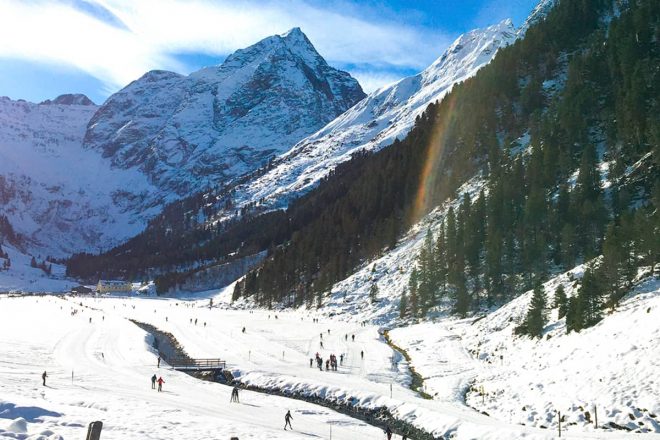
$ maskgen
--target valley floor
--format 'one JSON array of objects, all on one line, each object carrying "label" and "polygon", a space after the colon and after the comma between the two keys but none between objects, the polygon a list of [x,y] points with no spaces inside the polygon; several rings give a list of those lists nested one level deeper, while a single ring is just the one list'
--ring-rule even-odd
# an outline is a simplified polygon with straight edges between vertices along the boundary
[{"label": "valley floor", "polygon": [[[396,417],[444,438],[473,439],[556,438],[555,408],[563,408],[567,418],[562,438],[660,438],[655,416],[660,410],[655,377],[660,376],[658,357],[660,290],[651,284],[583,337],[561,336],[561,328],[553,329],[552,340],[541,343],[523,339],[511,340],[509,322],[526,304],[523,298],[477,322],[447,319],[394,329],[389,333],[396,344],[408,351],[414,367],[425,379],[425,390],[435,398],[427,401],[408,389],[411,379],[405,359],[387,345],[376,326],[305,311],[232,310],[222,301],[226,294],[217,295],[212,309],[208,299],[20,297],[0,300],[0,438],[82,438],[89,421],[104,420],[103,438],[241,438],[328,438],[341,439],[384,439],[382,430],[318,405],[242,390],[240,404],[229,404],[230,387],[201,381],[164,366],[156,369],[156,354],[150,345],[151,337],[126,319],[136,319],[173,334],[191,357],[221,357],[244,384],[369,408],[385,407]],[[583,419],[598,387],[599,425],[612,421],[637,431],[646,426],[650,434],[597,429]],[[332,353],[345,356],[336,373],[309,366],[317,351],[324,360]],[[164,393],[152,391],[148,378],[156,372],[165,379]],[[285,410],[292,410],[296,431],[282,431]],[[39,376],[44,369],[49,372],[48,387],[42,387]],[[483,386],[486,396],[469,390]],[[633,319],[632,328],[622,325]]]}]

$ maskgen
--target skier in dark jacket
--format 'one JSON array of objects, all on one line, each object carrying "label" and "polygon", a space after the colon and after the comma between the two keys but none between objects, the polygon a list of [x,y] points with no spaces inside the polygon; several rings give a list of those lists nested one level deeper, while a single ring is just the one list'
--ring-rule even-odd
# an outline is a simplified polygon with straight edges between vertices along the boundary
[{"label": "skier in dark jacket", "polygon": [[392,436],[392,434],[393,434],[391,430],[388,425],[385,431],[386,435],[388,440],[391,440]]},{"label": "skier in dark jacket", "polygon": [[46,386],[46,379],[48,376],[46,371],[44,371],[42,375],[43,386]]},{"label": "skier in dark jacket", "polygon": [[291,430],[293,429],[291,423],[292,417],[290,411],[288,410],[285,416],[285,425],[284,430],[288,429],[287,428],[288,425]]},{"label": "skier in dark jacket", "polygon": [[156,385],[157,377],[155,373],[151,378],[152,388],[152,389],[156,389]]}]

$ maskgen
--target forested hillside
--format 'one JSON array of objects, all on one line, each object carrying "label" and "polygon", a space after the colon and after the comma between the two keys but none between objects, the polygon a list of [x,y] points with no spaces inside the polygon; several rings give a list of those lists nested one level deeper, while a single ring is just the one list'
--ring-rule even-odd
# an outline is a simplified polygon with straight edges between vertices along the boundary
[{"label": "forested hillside", "polygon": [[[398,236],[431,209],[454,194],[459,185],[481,172],[487,179],[487,190],[475,200],[464,197],[461,208],[449,214],[440,238],[429,236],[427,251],[420,256],[420,269],[411,283],[409,313],[420,316],[444,296],[452,297],[456,312],[462,315],[480,305],[503,301],[528,289],[553,273],[604,253],[602,269],[593,282],[604,283],[609,302],[618,300],[639,265],[653,265],[658,259],[658,146],[660,142],[658,23],[660,6],[654,1],[619,2],[595,1],[561,1],[543,21],[530,28],[524,39],[499,52],[491,64],[459,86],[439,104],[430,106],[408,137],[377,154],[357,157],[289,209],[292,239],[272,251],[268,259],[236,286],[235,297],[252,296],[261,304],[273,304],[294,292],[295,304],[309,303],[359,266],[394,244]],[[594,316],[575,324],[581,326],[598,319]],[[587,277],[584,298],[591,288]],[[592,307],[586,298],[580,307]]]}]

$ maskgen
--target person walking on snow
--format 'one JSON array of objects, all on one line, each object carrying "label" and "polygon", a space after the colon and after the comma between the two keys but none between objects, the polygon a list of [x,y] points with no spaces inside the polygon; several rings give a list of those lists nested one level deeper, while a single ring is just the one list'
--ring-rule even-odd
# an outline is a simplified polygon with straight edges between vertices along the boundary
[{"label": "person walking on snow", "polygon": [[389,426],[388,426],[385,431],[386,435],[388,440],[391,440],[392,436],[392,431]]},{"label": "person walking on snow", "polygon": [[239,397],[238,388],[236,387],[235,386],[232,390],[230,401],[231,402],[241,403],[239,401]]},{"label": "person walking on snow", "polygon": [[292,417],[290,411],[288,410],[285,416],[285,425],[284,430],[288,429],[287,428],[288,425],[291,430],[293,429],[291,423]]},{"label": "person walking on snow", "polygon": [[158,392],[161,392],[162,390],[162,384],[166,382],[161,378],[163,377],[159,377],[157,381],[158,385]]},{"label": "person walking on snow", "polygon": [[157,365],[158,369],[160,366],[161,358],[160,354],[157,359]]},{"label": "person walking on snow", "polygon": [[43,386],[46,386],[46,379],[48,376],[46,371],[44,371],[42,375]]},{"label": "person walking on snow", "polygon": [[152,389],[156,389],[156,385],[157,377],[155,373],[151,378]]}]

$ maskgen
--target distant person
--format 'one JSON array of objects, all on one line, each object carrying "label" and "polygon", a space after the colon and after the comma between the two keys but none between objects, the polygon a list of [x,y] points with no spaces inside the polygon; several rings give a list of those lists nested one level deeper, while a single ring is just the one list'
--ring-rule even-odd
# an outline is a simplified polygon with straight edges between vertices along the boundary
[{"label": "distant person", "polygon": [[364,351],[361,351],[361,358],[364,359]]},{"label": "distant person", "polygon": [[156,385],[157,377],[155,373],[151,378],[152,389],[156,389]]},{"label": "distant person", "polygon": [[355,336],[353,333],[352,338],[352,342],[356,341],[355,340]]},{"label": "distant person", "polygon": [[290,411],[288,410],[285,416],[285,425],[284,430],[288,429],[287,428],[288,425],[291,430],[293,429],[291,423],[292,417]]},{"label": "distant person", "polygon": [[313,366],[313,358],[310,358],[309,361],[309,365],[311,369]]},{"label": "distant person", "polygon": [[157,366],[159,369],[161,361],[161,356],[159,355],[157,359]]},{"label": "distant person", "polygon": [[231,395],[230,402],[240,403],[239,400],[239,394],[238,387],[234,386],[236,387],[233,387]]},{"label": "distant person", "polygon": [[44,386],[46,386],[46,379],[48,376],[46,371],[45,370],[42,374],[43,387]]},{"label": "distant person", "polygon": [[246,327],[243,327],[242,329],[242,333],[245,333],[246,331]]},{"label": "distant person", "polygon": [[386,435],[388,440],[391,440],[392,436],[392,431],[389,426],[388,426],[385,431]]},{"label": "distant person", "polygon": [[162,390],[162,384],[166,382],[161,378],[163,377],[159,377],[157,381],[158,385],[158,392],[161,392]]}]

